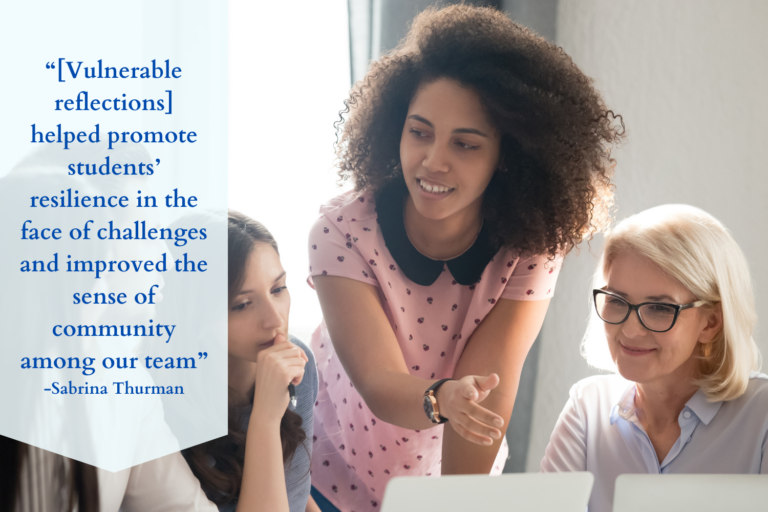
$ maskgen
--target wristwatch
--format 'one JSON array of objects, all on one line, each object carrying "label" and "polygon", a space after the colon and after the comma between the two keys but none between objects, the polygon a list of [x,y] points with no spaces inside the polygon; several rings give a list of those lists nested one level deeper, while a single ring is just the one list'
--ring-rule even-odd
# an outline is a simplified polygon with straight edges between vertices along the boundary
[{"label": "wristwatch", "polygon": [[448,419],[440,415],[436,395],[438,389],[443,383],[453,379],[443,379],[436,382],[425,391],[423,401],[423,408],[428,418],[435,424],[441,424],[447,422]]}]

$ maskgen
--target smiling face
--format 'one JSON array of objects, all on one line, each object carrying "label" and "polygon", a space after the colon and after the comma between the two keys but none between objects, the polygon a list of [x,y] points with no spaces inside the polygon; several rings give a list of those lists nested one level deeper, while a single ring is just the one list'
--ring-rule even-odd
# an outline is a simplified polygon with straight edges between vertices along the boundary
[{"label": "smiling face", "polygon": [[290,295],[286,286],[286,274],[280,262],[279,256],[273,247],[268,244],[256,242],[246,262],[245,278],[239,292],[229,306],[228,349],[230,357],[235,357],[247,361],[256,362],[256,356],[260,351],[272,346],[276,335],[281,333],[288,337],[288,321],[290,305]]},{"label": "smiling face", "polygon": [[440,79],[420,86],[411,101],[401,136],[400,157],[404,176],[410,195],[419,214],[432,220],[441,220],[461,212],[479,213],[483,194],[491,179],[498,164],[500,149],[500,140],[496,129],[490,122],[476,93],[450,79]]},{"label": "smiling face", "polygon": [[[695,376],[696,360],[694,356],[697,344],[711,342],[718,329],[717,320],[709,307],[699,307],[681,311],[672,329],[664,333],[652,332],[643,327],[634,310],[624,323],[616,325],[604,324],[607,339],[612,358],[616,364],[621,375],[628,380],[643,384],[665,381],[672,383],[689,381]],[[625,251],[616,255],[605,274],[606,282],[605,290],[617,294],[633,304],[648,302],[660,302],[676,304],[686,304],[698,300],[680,282],[666,274],[647,258]]]}]

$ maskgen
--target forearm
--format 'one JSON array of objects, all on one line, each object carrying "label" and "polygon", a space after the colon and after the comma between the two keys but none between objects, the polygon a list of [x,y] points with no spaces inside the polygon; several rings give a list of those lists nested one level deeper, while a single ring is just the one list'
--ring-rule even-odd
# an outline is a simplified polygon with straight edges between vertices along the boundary
[{"label": "forearm", "polygon": [[259,422],[253,415],[249,426],[246,439],[245,460],[241,490],[237,508],[237,512],[289,512],[289,508],[284,473],[279,424]]},{"label": "forearm", "polygon": [[426,430],[436,425],[427,418],[423,408],[423,393],[437,380],[428,380],[413,376],[407,373],[392,371],[379,371],[370,373],[359,381],[354,383],[369,408],[377,418],[400,427],[415,430]]},{"label": "forearm", "polygon": [[345,278],[316,276],[314,280],[326,324],[338,357],[348,376],[371,410],[379,419],[401,427],[417,430],[431,428],[432,424],[423,411],[423,393],[435,381],[418,378],[410,374],[397,340],[385,313],[377,289],[373,286]]},{"label": "forearm", "polygon": [[474,332],[465,349],[454,372],[454,379],[469,375],[486,375],[495,372],[499,377],[499,386],[491,392],[481,405],[505,419],[505,424],[499,428],[502,438],[494,439],[491,445],[484,446],[469,442],[452,429],[446,428],[443,438],[442,474],[488,474],[491,470],[507,428],[508,421],[511,416],[517,394],[523,363],[542,325],[549,301],[538,301],[524,302],[501,299]]}]

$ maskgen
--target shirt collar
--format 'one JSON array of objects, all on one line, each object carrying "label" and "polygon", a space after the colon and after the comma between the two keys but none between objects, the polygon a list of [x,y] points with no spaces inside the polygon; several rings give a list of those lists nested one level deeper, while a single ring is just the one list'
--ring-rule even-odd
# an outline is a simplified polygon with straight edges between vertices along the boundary
[{"label": "shirt collar", "polygon": [[699,388],[696,393],[692,396],[686,404],[686,407],[692,411],[705,425],[708,425],[718,412],[723,403],[722,401],[715,402],[711,402],[707,400],[706,396],[701,388]]},{"label": "shirt collar", "polygon": [[611,426],[620,418],[628,420],[634,416],[636,410],[634,400],[636,392],[636,383],[630,383],[630,384],[619,400],[614,406],[611,413],[610,420]]},{"label": "shirt collar", "polygon": [[[718,412],[723,402],[711,402],[707,400],[706,396],[700,387],[693,396],[687,402],[685,408],[689,409],[707,426]],[[634,400],[636,393],[636,384],[632,383],[624,393],[619,401],[614,406],[611,413],[610,420],[612,426],[620,417],[628,421],[636,414],[636,409]]]},{"label": "shirt collar", "polygon": [[376,196],[376,208],[378,221],[386,245],[393,258],[405,276],[418,285],[429,286],[436,281],[446,264],[456,282],[462,285],[472,285],[478,282],[485,268],[499,249],[491,243],[488,228],[484,223],[473,245],[458,257],[444,261],[431,259],[418,252],[409,239],[405,230],[403,212],[403,202],[408,193],[404,180],[398,179],[384,187]]}]

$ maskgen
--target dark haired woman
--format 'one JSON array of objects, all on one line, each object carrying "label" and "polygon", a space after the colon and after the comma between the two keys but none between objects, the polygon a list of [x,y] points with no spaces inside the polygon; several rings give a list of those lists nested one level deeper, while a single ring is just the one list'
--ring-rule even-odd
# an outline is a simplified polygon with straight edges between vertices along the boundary
[{"label": "dark haired woman", "polygon": [[325,498],[343,512],[377,510],[387,481],[394,476],[501,472],[506,455],[505,428],[513,407],[523,362],[542,324],[564,254],[605,221],[611,201],[609,149],[622,132],[591,84],[562,51],[492,9],[458,5],[419,14],[403,44],[376,63],[352,92],[338,150],[342,178],[352,178],[357,188],[325,205],[310,235],[310,284],[316,288],[325,319],[311,341],[319,363],[320,392],[315,414],[315,445],[312,464],[315,501]]},{"label": "dark haired woman", "polygon": [[[310,496],[310,466],[312,427],[312,410],[317,394],[317,375],[312,352],[299,340],[288,335],[290,296],[286,286],[286,274],[280,262],[276,242],[264,226],[242,214],[230,210],[228,222],[228,274],[229,296],[228,335],[230,402],[229,435],[185,450],[185,457],[208,497],[223,510],[281,512],[316,511],[316,506]],[[295,384],[297,405],[289,404],[288,385]]]}]

